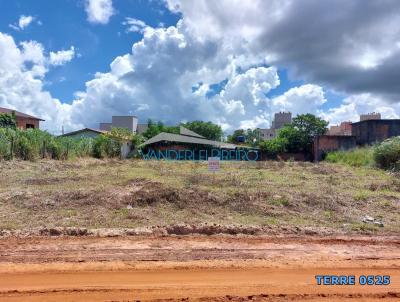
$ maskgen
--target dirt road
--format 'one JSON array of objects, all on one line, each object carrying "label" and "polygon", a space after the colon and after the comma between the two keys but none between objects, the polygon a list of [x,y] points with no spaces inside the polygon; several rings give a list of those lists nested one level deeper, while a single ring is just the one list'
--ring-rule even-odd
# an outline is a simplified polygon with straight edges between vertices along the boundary
[{"label": "dirt road", "polygon": [[[400,301],[400,238],[392,237],[323,238],[315,237],[262,237],[192,236],[170,237],[118,237],[114,238],[70,237],[0,238],[0,301],[146,301],[155,299],[177,301],[190,297],[191,301]],[[391,275],[391,284],[386,286],[317,286],[314,275],[339,275]]]}]

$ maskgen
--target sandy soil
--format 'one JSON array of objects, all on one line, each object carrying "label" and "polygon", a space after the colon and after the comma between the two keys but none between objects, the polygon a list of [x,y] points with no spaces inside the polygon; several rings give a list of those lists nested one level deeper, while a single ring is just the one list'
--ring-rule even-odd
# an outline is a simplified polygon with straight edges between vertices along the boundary
[{"label": "sandy soil", "polygon": [[[155,300],[166,301],[244,301],[400,301],[400,237],[295,237],[195,236],[135,237],[107,238],[91,237],[38,237],[20,238],[10,237],[0,239],[0,301],[146,301]],[[391,284],[387,286],[317,286],[314,276],[323,274],[342,275],[391,275]]]}]

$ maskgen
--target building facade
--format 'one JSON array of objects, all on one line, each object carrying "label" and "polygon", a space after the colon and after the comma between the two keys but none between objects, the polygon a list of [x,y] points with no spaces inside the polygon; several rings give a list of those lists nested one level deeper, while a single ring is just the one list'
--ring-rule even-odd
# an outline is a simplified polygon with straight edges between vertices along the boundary
[{"label": "building facade", "polygon": [[141,134],[147,130],[148,126],[147,124],[139,124],[138,122],[138,118],[135,116],[112,116],[112,121],[111,123],[107,122],[103,122],[99,124],[100,130],[103,131],[111,131],[111,128],[123,128],[127,129],[133,133],[136,134]]},{"label": "building facade", "polygon": [[352,135],[352,123],[350,122],[343,122],[339,125],[335,126],[331,126],[327,133],[327,135],[331,135],[332,136],[337,135],[348,136]]},{"label": "building facade", "polygon": [[260,139],[263,140],[270,140],[278,136],[279,130],[280,129],[286,125],[292,123],[292,116],[291,112],[280,112],[274,114],[274,118],[271,124],[271,128],[264,129],[262,128],[258,128],[258,129],[260,133]]},{"label": "building facade", "polygon": [[280,112],[274,114],[274,119],[271,124],[271,128],[274,129],[279,129],[283,127],[287,124],[290,124],[292,121],[292,116],[291,112]]},{"label": "building facade", "polygon": [[361,114],[360,117],[360,121],[371,120],[380,120],[381,118],[381,114],[379,113],[374,112],[366,114]]},{"label": "building facade", "polygon": [[358,145],[368,145],[381,142],[386,139],[396,136],[400,136],[400,119],[369,119],[358,122],[352,124],[352,135],[356,137],[356,141]]},{"label": "building facade", "polygon": [[25,130],[28,129],[39,129],[40,127],[40,122],[44,120],[31,115],[14,110],[0,107],[0,113],[12,114],[14,111],[16,119],[17,127],[17,128]]}]

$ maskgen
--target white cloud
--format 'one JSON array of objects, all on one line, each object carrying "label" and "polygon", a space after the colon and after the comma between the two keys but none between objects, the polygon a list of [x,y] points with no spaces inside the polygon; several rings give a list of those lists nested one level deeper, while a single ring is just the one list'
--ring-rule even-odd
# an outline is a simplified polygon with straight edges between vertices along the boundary
[{"label": "white cloud", "polygon": [[327,2],[316,0],[303,1],[287,0],[254,1],[208,0],[196,1],[166,0],[170,10],[181,13],[188,30],[200,39],[220,39],[222,43],[229,43],[237,50],[243,47],[253,55],[263,55],[271,64],[288,69],[290,74],[298,79],[322,85],[328,89],[334,89],[349,94],[371,93],[376,97],[382,97],[394,103],[400,103],[400,87],[397,82],[387,79],[398,79],[400,75],[400,50],[398,43],[400,36],[400,2],[396,0],[387,0],[384,5],[371,1],[355,0],[350,2],[337,0]]},{"label": "white cloud", "polygon": [[[22,44],[22,50],[15,46],[13,39],[9,36],[3,35],[3,49],[0,35],[0,73],[6,77],[0,76],[0,105],[22,109],[43,117],[47,120],[45,125],[48,129],[57,130],[64,124],[66,132],[84,126],[97,127],[99,122],[110,120],[110,115],[137,114],[143,123],[149,118],[170,123],[199,119],[219,123],[227,132],[240,127],[244,128],[269,127],[274,111],[289,110],[294,114],[311,112],[333,120],[366,110],[371,111],[384,110],[385,114],[393,116],[399,112],[399,108],[386,105],[382,99],[370,100],[371,96],[362,98],[353,96],[336,108],[324,110],[326,99],[322,87],[314,84],[307,84],[292,88],[282,94],[271,98],[267,95],[280,85],[277,68],[270,65],[271,54],[259,49],[255,38],[261,35],[263,26],[257,18],[248,18],[247,12],[257,13],[252,2],[238,1],[236,6],[241,7],[242,12],[229,6],[226,9],[241,20],[231,28],[226,30],[226,24],[231,25],[232,16],[221,19],[214,15],[204,16],[204,20],[192,19],[188,14],[175,26],[164,28],[152,28],[135,19],[127,19],[125,25],[136,26],[143,34],[143,38],[132,46],[132,51],[117,57],[111,62],[109,72],[96,73],[94,78],[86,83],[86,89],[76,93],[73,101],[68,104],[62,104],[43,89],[42,78],[47,70],[42,71],[42,75],[33,68],[50,68],[52,63],[64,63],[74,57],[75,49],[49,53],[51,58],[45,57],[43,48],[33,42]],[[286,7],[279,9],[281,1],[271,3],[273,10],[267,12],[270,22],[278,22]],[[194,5],[200,12],[204,9],[202,1],[196,1]],[[8,91],[6,87],[15,82],[16,90]],[[199,22],[205,26],[193,28],[194,22]],[[210,28],[207,19],[212,19],[214,27]],[[33,67],[28,69],[26,61],[33,62]],[[218,1],[214,4],[218,10],[222,4]]]},{"label": "white cloud", "polygon": [[273,98],[272,103],[272,107],[275,112],[282,111],[289,111],[295,114],[302,114],[309,113],[318,114],[321,106],[327,101],[324,95],[323,89],[319,85],[307,84],[301,86],[292,88],[287,91],[282,95]]},{"label": "white cloud", "polygon": [[55,52],[50,52],[49,64],[57,66],[63,65],[73,59],[75,55],[75,50],[74,46],[71,46],[69,50],[62,50]]},{"label": "white cloud", "polygon": [[141,33],[143,32],[145,27],[147,27],[146,23],[143,21],[138,19],[127,17],[123,23],[122,24],[126,26],[127,26],[126,32],[137,32]]},{"label": "white cloud", "polygon": [[[35,18],[33,16],[29,16],[21,15],[19,19],[18,24],[9,24],[9,27],[13,28],[15,30],[20,31],[18,30],[23,30],[27,27],[33,22]],[[40,22],[39,20],[38,23]]]},{"label": "white cloud", "polygon": [[46,120],[45,122],[41,123],[43,129],[47,129],[54,133],[59,133],[63,123],[67,128],[74,129],[84,126],[83,124],[76,121],[72,122],[71,117],[71,105],[62,103],[57,99],[52,97],[50,93],[43,88],[45,76],[50,58],[45,56],[44,48],[41,44],[35,41],[25,41],[20,43],[20,48],[16,45],[13,38],[9,35],[0,32],[0,106],[18,110],[37,116]]},{"label": "white cloud", "polygon": [[321,116],[332,124],[339,124],[343,121],[350,121],[355,122],[359,121],[359,115],[373,112],[377,112],[381,113],[382,118],[400,118],[400,104],[392,104],[378,97],[374,97],[373,95],[369,94],[359,94],[350,96],[344,99],[342,104],[340,106],[330,109],[325,112],[321,113]]},{"label": "white cloud", "polygon": [[32,16],[26,16],[22,15],[19,20],[18,24],[19,24],[20,29],[23,29],[29,25],[34,19]]},{"label": "white cloud", "polygon": [[[58,132],[62,124],[72,127],[79,127],[78,123],[73,125],[69,119],[70,105],[61,103],[58,99],[53,98],[49,93],[43,89],[43,82],[41,78],[45,72],[45,60],[42,46],[38,43],[34,41],[25,42],[21,43],[23,49],[19,49],[11,36],[0,32],[0,106],[18,110],[34,115],[38,116],[46,120],[43,124],[43,128]],[[26,65],[27,61],[31,63],[29,67]]]},{"label": "white cloud", "polygon": [[[108,120],[112,114],[125,114],[130,111],[140,117],[142,122],[150,118],[166,122],[177,123],[181,121],[198,119],[218,122],[226,129],[232,129],[239,126],[241,121],[251,119],[257,115],[268,117],[269,101],[265,94],[280,84],[276,68],[272,67],[253,67],[247,66],[254,58],[245,59],[242,55],[235,56],[231,55],[231,49],[210,40],[202,41],[188,33],[184,24],[180,21],[176,27],[154,29],[147,27],[144,31],[143,39],[132,46],[132,53],[117,57],[110,65],[111,69],[109,73],[97,73],[94,79],[86,83],[86,92],[79,95],[72,105],[72,116],[78,121],[85,120],[88,125],[95,126],[102,120]],[[226,80],[226,85],[211,97],[206,96],[212,84]],[[261,123],[267,125],[269,120],[265,119]]]},{"label": "white cloud", "polygon": [[86,0],[85,3],[85,10],[87,14],[88,20],[91,23],[106,24],[110,21],[111,16],[115,14],[115,9],[114,11],[112,0]]}]

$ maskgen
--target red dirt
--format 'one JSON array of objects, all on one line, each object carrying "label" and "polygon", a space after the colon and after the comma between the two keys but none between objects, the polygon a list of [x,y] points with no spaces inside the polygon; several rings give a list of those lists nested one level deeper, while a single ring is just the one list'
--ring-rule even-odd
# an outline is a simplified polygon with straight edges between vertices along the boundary
[{"label": "red dirt", "polygon": [[[109,238],[87,237],[39,237],[19,238],[11,237],[0,239],[0,301],[148,301],[157,299],[172,301],[181,301],[187,297],[192,301],[380,301],[400,301],[400,237],[296,237],[170,236],[166,237],[121,237]],[[387,286],[317,286],[314,276],[319,274],[352,275],[390,275],[392,283]]]}]

